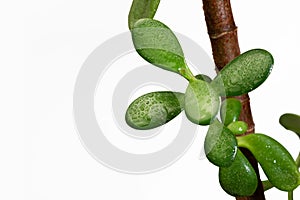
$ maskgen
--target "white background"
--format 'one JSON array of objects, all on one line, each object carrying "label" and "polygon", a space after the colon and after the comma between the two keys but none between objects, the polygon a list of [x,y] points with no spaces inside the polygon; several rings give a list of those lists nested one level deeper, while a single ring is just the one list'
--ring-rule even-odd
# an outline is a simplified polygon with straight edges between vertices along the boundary
[{"label": "white background", "polygon": [[[8,1],[0,7],[1,30],[1,76],[1,128],[0,153],[1,157],[0,172],[0,198],[8,200],[12,199],[41,200],[83,199],[94,200],[98,199],[113,200],[118,199],[147,200],[154,199],[158,200],[169,199],[177,200],[186,199],[193,200],[206,198],[215,199],[234,199],[223,192],[218,184],[216,167],[204,160],[199,159],[200,150],[202,145],[202,136],[197,137],[189,151],[177,162],[165,170],[152,174],[138,176],[119,173],[103,166],[91,157],[81,144],[74,125],[72,111],[72,96],[75,80],[82,64],[89,54],[100,44],[114,36],[127,30],[127,15],[131,4],[131,0],[112,0],[108,1],[84,0],[54,0],[50,1],[30,0],[26,1]],[[262,86],[251,94],[252,109],[257,131],[270,135],[285,145],[295,158],[299,150],[299,141],[296,136],[285,131],[278,123],[279,116],[287,111],[300,114],[299,77],[300,14],[298,0],[277,1],[265,0],[241,1],[233,0],[232,5],[236,23],[239,28],[239,39],[242,52],[254,48],[263,48],[269,50],[275,58],[275,65],[272,74]],[[211,51],[204,20],[201,0],[175,1],[162,1],[155,18],[165,23],[175,31],[190,37],[202,46],[207,52]],[[265,193],[268,199],[277,200],[287,199],[286,193],[274,189]],[[295,199],[300,199],[300,188],[295,193]],[[25,106],[25,114],[23,119],[22,114]],[[25,104],[22,100],[25,94]]]}]

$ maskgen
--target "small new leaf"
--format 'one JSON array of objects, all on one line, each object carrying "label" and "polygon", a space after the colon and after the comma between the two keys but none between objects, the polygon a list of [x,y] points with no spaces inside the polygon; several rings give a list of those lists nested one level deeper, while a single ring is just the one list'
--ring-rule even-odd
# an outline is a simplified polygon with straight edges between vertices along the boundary
[{"label": "small new leaf", "polygon": [[231,123],[226,127],[230,130],[231,130],[234,135],[241,135],[247,132],[248,128],[247,122],[246,124],[244,121],[236,121]]},{"label": "small new leaf", "polygon": [[231,123],[237,121],[239,118],[242,108],[241,102],[238,100],[234,98],[228,98],[224,100],[221,105],[220,112],[222,122],[227,126]]}]

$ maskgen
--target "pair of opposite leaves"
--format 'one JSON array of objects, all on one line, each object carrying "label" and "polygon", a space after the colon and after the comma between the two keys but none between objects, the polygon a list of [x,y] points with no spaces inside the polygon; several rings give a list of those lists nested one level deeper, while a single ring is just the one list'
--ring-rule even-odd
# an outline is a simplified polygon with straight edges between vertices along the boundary
[{"label": "pair of opposite leaves", "polygon": [[[236,138],[235,135],[243,134],[248,129],[243,124],[244,122],[237,121],[239,117],[241,109],[241,104],[238,100],[229,98],[223,101],[221,108],[221,115],[222,123],[216,120],[209,127],[205,140],[204,146],[206,155],[209,161],[219,167],[219,180],[222,187],[227,193],[233,196],[251,196],[255,191],[258,183],[257,176],[255,171],[247,159],[238,148],[239,147],[248,148],[260,164],[270,183],[277,188],[284,191],[293,191],[300,183],[300,175],[298,171],[298,167],[289,152],[279,143],[277,141],[266,135],[258,133]],[[290,128],[299,128],[299,124],[294,126],[289,122]],[[298,122],[300,121],[300,117],[298,115]]]},{"label": "pair of opposite leaves", "polygon": [[209,125],[218,112],[219,108],[220,100],[219,96],[236,96],[250,92],[264,82],[270,73],[273,65],[273,56],[268,52],[261,49],[253,49],[242,54],[226,65],[212,81],[206,75],[194,77],[186,63],[182,49],[174,33],[164,24],[156,20],[146,18],[137,20],[132,27],[131,31],[134,45],[137,51],[145,60],[158,67],[180,74],[188,80],[189,84],[184,95],[183,93],[167,91],[163,92],[153,92],[142,96],[132,102],[126,113],[126,121],[132,127],[138,129],[149,129],[154,128],[166,123],[178,115],[184,108],[187,118],[194,123],[202,125]]}]

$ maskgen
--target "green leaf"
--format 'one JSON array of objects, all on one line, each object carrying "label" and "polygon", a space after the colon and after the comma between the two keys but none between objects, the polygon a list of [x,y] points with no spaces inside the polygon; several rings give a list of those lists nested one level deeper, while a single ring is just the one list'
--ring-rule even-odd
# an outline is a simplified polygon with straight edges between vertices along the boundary
[{"label": "green leaf", "polygon": [[210,84],[205,82],[206,81],[198,80],[197,79],[194,81],[190,81],[185,93],[185,104],[184,106],[186,115],[189,120],[194,123],[201,125],[207,125],[211,123],[214,119],[216,115],[218,112],[220,101],[218,94],[214,91]]},{"label": "green leaf", "polygon": [[258,183],[257,177],[255,171],[247,159],[239,149],[235,158],[232,164],[228,167],[220,167],[219,170],[219,180],[220,184],[224,191],[233,196],[251,196],[255,191],[257,187]]},{"label": "green leaf", "polygon": [[144,95],[138,98],[131,103],[126,112],[126,116],[125,117],[127,124],[133,128],[142,130],[151,129],[162,125],[168,122],[174,118],[182,111],[183,107],[184,95],[183,93],[167,91],[163,91],[159,92],[152,92]]},{"label": "green leaf", "polygon": [[210,126],[206,135],[204,145],[204,149],[207,157],[210,162],[217,166],[226,167],[230,166],[232,163],[236,155],[237,149],[237,142],[235,137],[232,132],[228,129],[221,123],[217,120],[215,120]]},{"label": "green leaf", "polygon": [[212,79],[208,76],[204,74],[199,74],[195,76],[196,79],[206,81],[204,82],[211,83]]},{"label": "green leaf", "polygon": [[232,133],[236,135],[240,135],[246,133],[248,129],[248,127],[247,123],[246,123],[243,121],[236,121],[231,123],[226,127],[230,130],[231,130]]},{"label": "green leaf", "polygon": [[249,149],[261,166],[271,184],[277,188],[284,191],[291,191],[295,189],[300,183],[300,175],[298,171],[298,168],[293,158],[287,150],[278,142],[272,138],[266,135],[260,134],[251,134],[246,136],[238,137],[238,145],[245,148]]},{"label": "green leaf", "polygon": [[274,187],[270,182],[269,180],[264,180],[266,181],[262,181],[262,183],[264,191],[266,191],[273,188]]},{"label": "green leaf", "polygon": [[180,74],[189,80],[196,78],[192,74],[189,68],[187,67],[182,49],[174,33],[164,24],[156,20],[150,19],[139,19],[134,25],[132,32],[132,37],[135,48],[138,53],[142,57],[147,61],[152,64],[164,69]]},{"label": "green leaf", "polygon": [[241,112],[242,106],[240,101],[234,98],[227,98],[222,102],[220,112],[222,122],[226,125],[226,126],[233,122],[237,121],[239,118]]},{"label": "green leaf", "polygon": [[297,158],[296,159],[296,164],[299,169],[300,167],[300,153],[299,153]]},{"label": "green leaf", "polygon": [[132,29],[135,22],[140,19],[145,18],[153,18],[156,12],[160,2],[160,0],[133,0],[130,11],[128,17],[128,25],[130,30]]},{"label": "green leaf", "polygon": [[279,121],[282,126],[288,130],[295,132],[300,138],[300,116],[295,114],[287,113],[285,114],[284,114],[280,117]]},{"label": "green leaf", "polygon": [[237,57],[229,63],[221,70],[212,83],[219,92],[221,96],[237,96],[248,93],[260,86],[267,78],[271,72],[274,61],[272,55],[268,51],[261,49],[253,49],[242,54]]}]

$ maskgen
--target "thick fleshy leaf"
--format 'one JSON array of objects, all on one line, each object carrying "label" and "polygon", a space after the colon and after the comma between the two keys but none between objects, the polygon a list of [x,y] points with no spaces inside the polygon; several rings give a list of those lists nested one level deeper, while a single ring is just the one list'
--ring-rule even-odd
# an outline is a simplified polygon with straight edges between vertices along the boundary
[{"label": "thick fleshy leaf", "polygon": [[293,158],[287,150],[278,142],[272,138],[266,135],[260,134],[251,134],[246,136],[238,137],[238,145],[245,148],[249,149],[261,166],[268,179],[272,185],[281,190],[286,191],[291,191],[295,189],[300,183],[300,174]]},{"label": "thick fleshy leaf", "polygon": [[234,134],[221,123],[217,120],[215,120],[210,126],[206,135],[204,145],[204,149],[207,157],[210,162],[217,166],[223,167],[227,167],[231,165],[236,155],[237,149],[237,142],[235,137]]},{"label": "thick fleshy leaf", "polygon": [[140,19],[145,18],[153,18],[156,12],[160,2],[160,0],[133,0],[130,11],[128,17],[128,25],[130,30],[132,29],[135,22]]},{"label": "thick fleshy leaf", "polygon": [[257,188],[258,182],[255,170],[253,168],[247,159],[239,149],[235,158],[232,164],[228,167],[220,167],[219,170],[219,180],[220,184],[224,191],[233,196],[249,196],[253,194]]},{"label": "thick fleshy leaf", "polygon": [[220,112],[222,122],[226,125],[226,126],[233,122],[237,121],[239,118],[241,112],[242,106],[240,101],[234,98],[227,98],[222,102]]},{"label": "thick fleshy leaf", "polygon": [[211,123],[214,119],[218,112],[220,101],[218,94],[214,91],[210,84],[204,81],[200,80],[196,80],[194,81],[190,81],[185,93],[185,107],[184,105],[186,115],[189,120],[194,123],[201,125],[207,125]]},{"label": "thick fleshy leaf", "polygon": [[152,64],[164,69],[180,74],[189,80],[190,79],[195,79],[187,66],[185,61],[183,52],[181,47],[175,35],[166,25],[159,21],[151,19],[139,19],[134,25],[132,31],[132,37],[135,48],[138,53],[142,57],[147,61]]},{"label": "thick fleshy leaf", "polygon": [[132,127],[132,128],[145,130],[146,129],[151,129],[162,125],[166,123],[174,118],[182,111],[183,107],[184,95],[183,93],[167,91],[162,91],[160,92],[152,92],[144,95],[138,98],[131,103],[127,110],[125,118],[128,125]]},{"label": "thick fleshy leaf", "polygon": [[236,135],[241,135],[247,132],[248,128],[247,122],[246,124],[244,121],[235,121],[231,123],[226,127],[230,130],[231,130],[232,133]]},{"label": "thick fleshy leaf", "polygon": [[237,96],[248,93],[260,86],[267,78],[271,72],[274,61],[272,55],[268,51],[261,49],[253,49],[242,54],[237,57],[229,63],[221,70],[212,83],[219,92],[221,96]]},{"label": "thick fleshy leaf", "polygon": [[284,114],[280,117],[279,121],[282,126],[288,130],[295,132],[300,138],[300,116],[295,114],[287,113],[285,114]]}]

